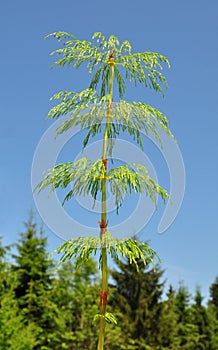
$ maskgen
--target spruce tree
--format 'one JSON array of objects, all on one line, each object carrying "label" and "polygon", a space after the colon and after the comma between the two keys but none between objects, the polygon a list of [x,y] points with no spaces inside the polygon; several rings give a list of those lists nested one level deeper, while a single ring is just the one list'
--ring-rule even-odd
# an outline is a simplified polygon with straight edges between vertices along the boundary
[{"label": "spruce tree", "polygon": [[5,293],[9,288],[10,290],[10,285],[12,284],[12,280],[10,272],[10,265],[8,261],[8,258],[7,254],[9,251],[11,247],[9,246],[3,246],[2,243],[1,236],[0,239],[0,296]]},{"label": "spruce tree", "polygon": [[5,350],[9,349],[12,350],[32,350],[37,342],[36,338],[38,333],[38,328],[34,324],[30,322],[26,326],[24,316],[21,314],[18,303],[18,300],[15,295],[14,289],[16,285],[16,277],[12,271],[11,262],[10,252],[11,246],[3,246],[0,239],[0,349]]},{"label": "spruce tree", "polygon": [[139,271],[136,269],[135,265],[129,263],[129,261],[119,263],[119,270],[114,270],[110,273],[114,281],[114,291],[111,298],[111,304],[118,314],[122,325],[123,332],[125,335],[124,344],[129,345],[134,342],[136,349],[148,347],[149,346],[153,349],[158,349],[161,344],[161,329],[160,329],[162,314],[162,307],[161,298],[163,290],[163,282],[160,281],[163,273],[158,266],[155,271],[151,268],[145,268],[143,262],[138,261]]},{"label": "spruce tree", "polygon": [[15,290],[17,299],[19,300],[20,305],[30,317],[34,319],[41,315],[42,311],[38,304],[38,296],[40,296],[43,290],[48,289],[50,284],[50,276],[49,271],[50,263],[46,249],[47,240],[43,236],[41,231],[39,236],[36,222],[34,222],[33,214],[30,214],[29,221],[25,223],[26,231],[20,234],[19,243],[16,244],[17,252],[13,256],[15,262],[13,266],[17,279],[17,285]]},{"label": "spruce tree", "polygon": [[18,301],[15,296],[13,289],[9,289],[8,291],[1,295],[0,300],[0,350],[30,350],[37,349],[39,344],[37,338],[40,332],[40,328],[30,320],[27,325],[24,315],[22,314],[18,304]]},{"label": "spruce tree", "polygon": [[178,332],[179,344],[178,349],[185,350],[194,350],[198,343],[200,338],[197,325],[193,324],[190,309],[190,300],[191,296],[186,286],[184,286],[183,282],[180,282],[180,285],[177,291],[175,298],[175,311],[177,315],[177,322]]},{"label": "spruce tree", "polygon": [[20,234],[19,242],[16,244],[17,252],[13,254],[14,262],[12,268],[14,276],[16,277],[15,294],[18,301],[18,306],[23,317],[26,325],[33,323],[38,327],[38,344],[33,348],[36,349],[41,348],[45,349],[50,349],[55,341],[54,337],[56,330],[58,321],[57,314],[58,316],[57,308],[50,296],[51,280],[51,268],[53,264],[51,262],[48,258],[48,254],[46,251],[46,239],[41,229],[38,234],[38,226],[34,220],[33,214],[31,212],[28,222],[25,223],[26,231]]},{"label": "spruce tree", "polygon": [[96,347],[96,328],[92,321],[93,321],[93,316],[98,310],[97,293],[99,286],[99,280],[97,272],[96,263],[91,258],[78,270],[76,270],[74,265],[70,262],[65,263],[58,269],[56,278],[53,279],[51,292],[52,298],[56,305],[64,321],[65,329],[60,330],[56,330],[60,337],[62,346],[72,350],[83,349],[91,350]]},{"label": "spruce tree", "polygon": [[[150,177],[147,169],[141,164],[135,163],[118,166],[113,168],[110,161],[113,157],[113,149],[116,139],[121,132],[129,134],[143,150],[141,131],[154,136],[157,141],[161,143],[161,131],[172,137],[166,116],[155,108],[145,103],[136,101],[130,102],[123,99],[127,81],[141,84],[158,92],[164,93],[162,86],[166,84],[166,78],[161,72],[163,63],[169,66],[169,62],[166,57],[155,52],[146,51],[141,53],[133,52],[130,43],[126,40],[120,43],[117,37],[111,35],[107,41],[99,31],[94,34],[91,41],[77,39],[71,34],[64,32],[55,32],[47,36],[56,38],[64,46],[52,52],[60,57],[54,64],[60,66],[72,66],[78,69],[84,62],[92,76],[90,86],[81,92],[74,92],[62,91],[54,95],[51,99],[60,102],[48,112],[48,118],[56,119],[62,116],[68,116],[67,120],[61,124],[57,132],[59,134],[77,126],[82,130],[86,129],[87,133],[83,143],[83,148],[87,146],[90,139],[98,134],[102,134],[102,157],[94,161],[84,157],[74,162],[59,164],[48,170],[44,178],[37,187],[39,192],[48,186],[53,190],[60,188],[70,188],[64,200],[66,202],[76,195],[91,195],[94,201],[101,195],[101,214],[99,222],[99,236],[73,238],[60,246],[56,251],[63,254],[61,261],[69,260],[74,256],[77,260],[77,265],[81,265],[93,254],[100,249],[100,263],[102,274],[100,296],[100,312],[95,317],[95,321],[99,320],[99,327],[98,350],[104,350],[105,321],[117,323],[114,316],[107,312],[108,284],[108,254],[117,260],[121,254],[137,265],[138,258],[145,264],[152,262],[156,254],[147,244],[133,239],[115,239],[109,231],[107,207],[107,188],[114,195],[117,212],[121,206],[126,194],[137,193],[143,193],[156,203],[158,194],[166,202],[169,197],[168,193]],[[114,104],[114,89],[116,83],[120,100]]]},{"label": "spruce tree", "polygon": [[210,339],[211,339],[210,344],[210,350],[217,350],[218,348],[218,321],[214,308],[211,304],[210,301],[207,306],[207,316],[209,321]]},{"label": "spruce tree", "polygon": [[211,284],[210,289],[210,297],[207,308],[207,314],[209,319],[211,335],[211,350],[213,350],[218,349],[218,275],[215,279],[215,281]]},{"label": "spruce tree", "polygon": [[179,345],[180,343],[178,335],[178,330],[177,315],[175,311],[175,298],[176,292],[173,287],[174,286],[170,285],[166,294],[167,299],[162,301],[162,314],[160,328],[161,339],[162,349],[172,350],[177,349],[179,349]]},{"label": "spruce tree", "polygon": [[211,334],[210,330],[209,321],[206,309],[202,304],[203,298],[201,293],[200,286],[196,287],[196,293],[194,297],[195,304],[190,308],[192,323],[196,326],[197,326],[199,338],[198,336],[198,343],[195,348],[197,350],[202,350],[200,349],[209,350],[211,349]]},{"label": "spruce tree", "polygon": [[218,276],[217,276],[214,282],[211,284],[210,289],[210,302],[214,309],[216,314],[217,320],[218,318]]}]

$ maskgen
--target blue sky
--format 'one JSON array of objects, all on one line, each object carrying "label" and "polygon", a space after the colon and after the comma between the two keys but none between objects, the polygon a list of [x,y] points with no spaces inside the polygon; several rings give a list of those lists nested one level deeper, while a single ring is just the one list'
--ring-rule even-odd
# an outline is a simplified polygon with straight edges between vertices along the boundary
[{"label": "blue sky", "polygon": [[[94,31],[100,31],[106,36],[113,34],[123,40],[128,39],[131,43],[134,51],[156,51],[167,56],[171,63],[171,69],[164,70],[169,86],[164,99],[159,95],[141,88],[135,90],[132,85],[127,92],[127,98],[141,100],[160,109],[168,116],[171,129],[178,141],[185,165],[187,181],[184,200],[180,212],[171,227],[162,235],[157,234],[157,227],[163,210],[162,206],[143,231],[143,239],[149,239],[152,246],[161,256],[168,281],[177,286],[179,280],[183,280],[193,293],[197,283],[201,286],[203,295],[207,298],[209,286],[218,274],[218,248],[217,199],[218,194],[217,177],[218,166],[217,153],[218,108],[217,102],[218,84],[218,44],[217,40],[218,24],[218,4],[216,0],[155,1],[137,0],[133,2],[111,0],[110,2],[94,1],[61,1],[51,0],[32,2],[22,0],[18,2],[7,1],[1,4],[0,20],[1,36],[0,74],[1,78],[1,126],[0,130],[1,158],[0,188],[1,198],[0,223],[0,233],[4,238],[3,243],[11,243],[16,241],[31,208],[35,209],[31,188],[31,164],[36,147],[42,135],[53,122],[43,120],[51,106],[48,98],[56,92],[62,90],[80,90],[87,87],[90,77],[83,72],[57,68],[50,70],[52,62],[49,53],[59,45],[53,40],[45,40],[44,36],[54,31],[67,31],[79,38],[90,40]],[[45,231],[48,236],[49,249],[52,251],[62,241],[45,226]],[[167,170],[159,162],[154,150],[153,155],[157,173],[167,181]]]}]

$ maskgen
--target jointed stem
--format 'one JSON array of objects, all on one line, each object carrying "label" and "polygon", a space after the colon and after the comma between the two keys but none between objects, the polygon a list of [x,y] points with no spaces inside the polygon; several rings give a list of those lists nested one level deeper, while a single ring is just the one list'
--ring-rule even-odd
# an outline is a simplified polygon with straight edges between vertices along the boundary
[{"label": "jointed stem", "polygon": [[[104,236],[106,231],[107,225],[107,214],[106,201],[107,197],[106,190],[106,178],[102,178],[102,203],[100,228],[101,248],[102,259],[101,261],[102,279],[102,283],[100,293],[100,317],[99,334],[98,345],[97,350],[103,350],[104,346],[105,321],[105,316],[107,303],[108,289],[108,275],[107,256],[107,252],[104,241]],[[107,145],[109,122],[110,124],[109,116],[111,115],[112,105],[113,83],[114,71],[114,67],[113,50],[110,55],[109,61],[110,67],[110,77],[109,94],[110,96],[108,108],[108,114],[106,117],[107,119],[105,129],[103,142],[102,159],[106,171],[107,169]]]}]

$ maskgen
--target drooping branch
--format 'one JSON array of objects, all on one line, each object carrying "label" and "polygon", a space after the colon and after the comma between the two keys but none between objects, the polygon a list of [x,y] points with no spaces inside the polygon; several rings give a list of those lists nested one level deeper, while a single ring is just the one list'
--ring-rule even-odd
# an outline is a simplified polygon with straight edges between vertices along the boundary
[{"label": "drooping branch", "polygon": [[102,255],[101,253],[102,241],[103,238],[103,243],[109,255],[119,264],[120,259],[127,258],[131,264],[134,264],[138,270],[138,261],[142,261],[145,266],[151,262],[155,267],[155,257],[160,263],[160,259],[157,253],[148,246],[145,242],[141,242],[135,239],[127,238],[118,239],[113,237],[107,230],[102,237],[92,236],[75,238],[67,241],[60,245],[55,251],[56,253],[61,254],[60,263],[64,262],[69,260],[74,259],[77,267],[79,267],[92,256],[93,256],[100,252],[100,266],[101,268]]},{"label": "drooping branch", "polygon": [[54,65],[63,66],[73,66],[78,69],[83,63],[85,63],[91,75],[96,67],[97,70],[92,79],[90,86],[94,90],[101,81],[100,93],[101,97],[109,92],[110,60],[110,55],[113,55],[113,58],[116,62],[115,73],[115,77],[118,87],[120,98],[123,96],[126,86],[125,82],[120,73],[119,68],[120,66],[124,69],[126,79],[132,82],[142,84],[156,91],[163,93],[162,85],[167,86],[167,80],[161,72],[163,63],[170,65],[169,61],[165,56],[155,52],[146,51],[141,53],[132,53],[132,48],[129,42],[126,40],[120,44],[117,36],[111,35],[107,41],[100,31],[95,33],[92,37],[93,41],[81,40],[76,39],[73,35],[66,32],[54,32],[46,37],[54,37],[63,44],[63,48],[58,49],[52,52],[51,55],[63,56],[55,62]]}]

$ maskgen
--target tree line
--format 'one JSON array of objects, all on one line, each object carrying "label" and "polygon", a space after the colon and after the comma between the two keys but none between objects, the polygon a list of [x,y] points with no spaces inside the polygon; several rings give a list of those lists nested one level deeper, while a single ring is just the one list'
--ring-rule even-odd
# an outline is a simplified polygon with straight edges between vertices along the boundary
[{"label": "tree line", "polygon": [[[72,261],[63,264],[57,268],[57,263],[49,255],[47,251],[47,239],[31,215],[14,248],[0,244],[0,349],[5,350],[46,350],[50,349],[91,350],[95,349],[97,344],[97,327],[93,318],[98,312],[100,282],[99,271],[96,261],[90,259],[77,271]],[[218,276],[210,287],[210,298],[204,306],[200,287],[196,288],[195,296],[191,295],[185,285],[181,282],[177,289],[170,285],[164,299],[164,292],[163,271],[159,265],[155,270],[149,265],[145,268],[143,263],[138,262],[139,270],[127,260],[123,260],[119,265],[114,267],[110,272],[110,289],[108,311],[114,313],[118,325],[107,324],[107,329],[105,343],[105,349],[116,350],[150,350],[169,349],[176,350],[218,350]]]}]

